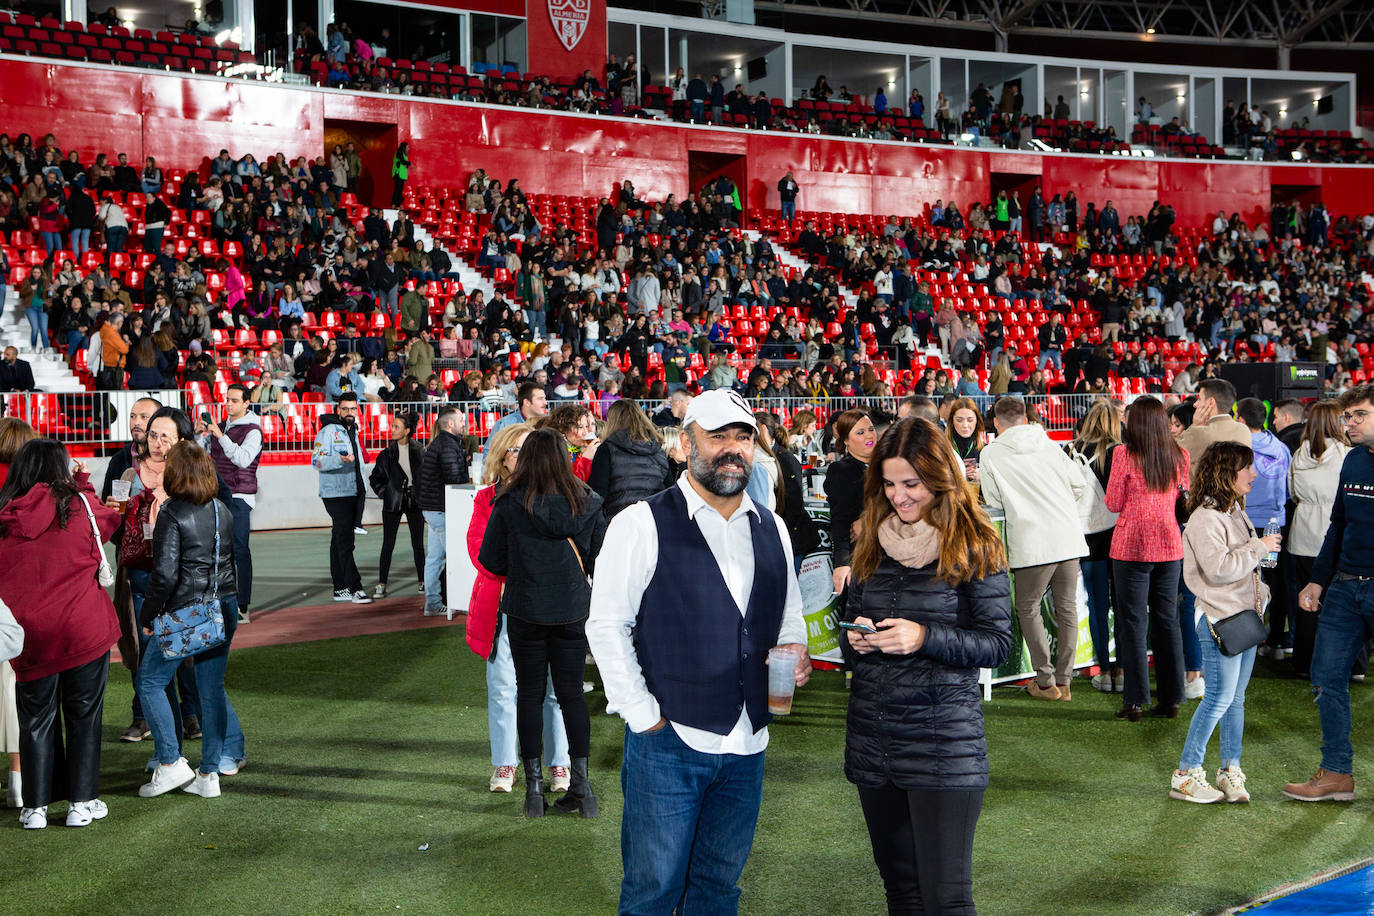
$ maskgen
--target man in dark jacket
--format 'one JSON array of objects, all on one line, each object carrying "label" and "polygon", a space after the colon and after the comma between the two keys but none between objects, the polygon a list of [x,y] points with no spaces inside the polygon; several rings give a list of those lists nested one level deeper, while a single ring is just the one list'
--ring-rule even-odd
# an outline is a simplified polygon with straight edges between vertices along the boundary
[{"label": "man in dark jacket", "polygon": [[1286,399],[1274,404],[1272,425],[1277,437],[1287,448],[1291,455],[1296,453],[1301,443],[1305,428],[1305,414],[1302,402],[1295,399]]},{"label": "man in dark jacket", "polygon": [[689,116],[692,121],[699,121],[703,119],[705,104],[710,96],[710,90],[701,75],[697,74],[689,83],[685,93],[689,104]]},{"label": "man in dark jacket", "polygon": [[400,286],[404,278],[401,270],[396,264],[389,250],[382,259],[374,260],[369,275],[369,284],[375,294],[378,305],[390,316],[394,316],[399,308],[399,294]]},{"label": "man in dark jacket", "polygon": [[31,366],[28,362],[18,358],[18,350],[13,346],[5,348],[3,360],[0,360],[0,391],[6,392],[23,391],[36,391],[36,386]]},{"label": "man in dark jacket", "polygon": [[428,528],[429,540],[424,572],[425,616],[440,616],[446,613],[441,592],[441,577],[446,557],[446,486],[469,483],[468,463],[461,437],[463,415],[455,407],[445,407],[438,414],[430,444],[424,453],[419,476],[419,502]]}]

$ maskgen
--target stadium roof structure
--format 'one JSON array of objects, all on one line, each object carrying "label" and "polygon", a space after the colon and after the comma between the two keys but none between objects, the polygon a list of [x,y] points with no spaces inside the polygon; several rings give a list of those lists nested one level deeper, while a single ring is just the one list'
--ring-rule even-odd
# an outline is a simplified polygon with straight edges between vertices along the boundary
[{"label": "stadium roof structure", "polygon": [[[1041,34],[1069,37],[1137,38],[1148,41],[1245,44],[1285,49],[1308,47],[1374,47],[1374,4],[1366,0],[755,0],[755,9],[809,15],[851,17],[950,28],[961,28],[993,33],[999,50],[1005,50],[1008,35]],[[708,12],[724,0],[702,0],[702,6]]]}]

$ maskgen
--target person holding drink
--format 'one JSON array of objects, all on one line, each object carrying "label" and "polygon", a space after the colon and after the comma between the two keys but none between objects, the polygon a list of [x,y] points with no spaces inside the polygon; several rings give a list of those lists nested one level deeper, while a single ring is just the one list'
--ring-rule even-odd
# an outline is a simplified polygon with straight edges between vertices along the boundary
[{"label": "person holding drink", "polygon": [[769,671],[786,680],[773,649],[786,649],[792,687],[806,684],[810,674],[801,597],[793,567],[789,537],[782,519],[756,505],[744,492],[752,470],[756,422],[750,407],[734,391],[715,389],[693,399],[683,419],[682,448],[688,455],[688,471],[669,489],[627,507],[610,522],[601,552],[618,560],[601,566],[594,583],[586,635],[605,685],[609,711],[626,719],[622,780],[625,802],[620,836],[624,870],[619,913],[736,912],[740,893],[737,883],[751,849],[762,796],[764,757],[772,708],[782,707],[782,693],[770,688]]},{"label": "person holding drink", "polygon": [[891,913],[973,913],[972,880],[973,837],[989,775],[978,671],[1003,664],[1012,646],[1010,584],[1001,539],[966,484],[963,463],[940,428],[925,419],[909,418],[890,428],[876,444],[865,480],[862,527],[854,548],[849,597],[843,613],[844,650],[853,672],[847,720],[845,773],[856,786]]}]

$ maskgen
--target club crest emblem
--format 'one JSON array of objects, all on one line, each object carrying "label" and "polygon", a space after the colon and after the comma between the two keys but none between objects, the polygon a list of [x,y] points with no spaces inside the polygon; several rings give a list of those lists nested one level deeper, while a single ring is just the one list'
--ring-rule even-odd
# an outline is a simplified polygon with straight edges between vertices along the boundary
[{"label": "club crest emblem", "polygon": [[548,10],[556,35],[567,50],[571,52],[584,36],[591,15],[591,0],[547,0]]}]

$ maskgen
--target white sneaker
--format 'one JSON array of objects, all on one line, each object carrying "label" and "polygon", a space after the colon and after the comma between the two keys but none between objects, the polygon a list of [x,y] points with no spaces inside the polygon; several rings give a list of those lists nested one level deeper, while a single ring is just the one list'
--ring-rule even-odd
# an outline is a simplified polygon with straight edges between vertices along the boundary
[{"label": "white sneaker", "polygon": [[222,758],[219,774],[225,776],[237,776],[246,763],[246,758],[240,758],[236,760],[229,760],[230,765],[226,767],[225,762],[226,758]]},{"label": "white sneaker", "polygon": [[384,583],[380,583],[374,588],[373,599],[382,599],[386,597],[387,585]]},{"label": "white sneaker", "polygon": [[20,819],[21,826],[25,829],[44,829],[47,825],[47,805],[35,808],[24,808],[21,810]]},{"label": "white sneaker", "polygon": [[1207,804],[1221,800],[1225,795],[1208,784],[1204,769],[1200,765],[1187,771],[1174,771],[1171,778],[1170,798],[1191,802]]},{"label": "white sneaker", "polygon": [[364,590],[359,590],[349,593],[351,602],[355,604],[369,604],[373,602],[372,598],[368,596]]},{"label": "white sneaker", "polygon": [[102,819],[108,814],[108,808],[102,800],[97,798],[84,802],[77,802],[70,805],[65,822],[67,827],[83,827],[89,825],[92,821]]},{"label": "white sneaker", "polygon": [[1185,699],[1201,699],[1205,694],[1205,682],[1204,677],[1200,676],[1185,683]]},{"label": "white sneaker", "polygon": [[500,766],[496,767],[489,783],[489,790],[494,793],[500,792],[509,794],[512,790],[516,773],[516,766]]},{"label": "white sneaker", "polygon": [[13,808],[22,808],[22,787],[21,772],[11,771],[9,774],[7,793],[7,806]]},{"label": "white sneaker", "polygon": [[1245,787],[1246,777],[1238,765],[1234,764],[1218,771],[1217,776],[1216,786],[1224,795],[1227,803],[1246,803],[1250,802],[1250,796]]},{"label": "white sneaker", "polygon": [[336,602],[348,602],[353,600],[353,592],[348,589],[336,589],[333,594],[333,600]]},{"label": "white sneaker", "polygon": [[568,768],[564,766],[552,766],[549,768],[550,778],[550,791],[563,793],[568,791],[570,787],[570,774]]},{"label": "white sneaker", "polygon": [[191,783],[182,787],[185,792],[205,798],[218,798],[221,794],[219,773],[204,774],[197,771]]},{"label": "white sneaker", "polygon": [[181,757],[173,765],[159,765],[153,772],[151,781],[138,789],[140,797],[148,798],[155,797],[185,786],[195,780],[195,774],[185,757]]},{"label": "white sneaker", "polygon": [[355,535],[361,536],[365,536],[368,532],[364,527],[359,526],[354,528]]},{"label": "white sneaker", "polygon": [[1092,687],[1102,692],[1109,693],[1113,692],[1113,680],[1110,674],[1100,674],[1092,677],[1091,682]]},{"label": "white sneaker", "polygon": [[441,617],[447,615],[447,609],[444,607],[432,607],[426,606],[423,610],[423,617]]}]

